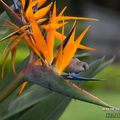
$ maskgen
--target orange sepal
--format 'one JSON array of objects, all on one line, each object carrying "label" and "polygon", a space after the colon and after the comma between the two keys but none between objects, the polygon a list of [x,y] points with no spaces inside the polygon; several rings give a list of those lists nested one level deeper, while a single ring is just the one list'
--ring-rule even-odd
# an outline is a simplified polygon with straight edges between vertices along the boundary
[{"label": "orange sepal", "polygon": [[34,16],[36,20],[39,19],[40,19],[46,15],[50,9],[53,3],[50,3],[49,5],[43,8],[42,8],[35,13]]},{"label": "orange sepal", "polygon": [[20,89],[18,95],[21,95],[23,91],[27,84],[27,82],[24,82],[20,87]]},{"label": "orange sepal", "polygon": [[38,0],[38,8],[42,6],[47,0]]},{"label": "orange sepal", "polygon": [[93,48],[85,46],[80,44],[78,48],[84,50],[96,50],[96,48]]},{"label": "orange sepal", "polygon": [[57,22],[58,21],[65,20],[85,20],[98,21],[98,19],[91,18],[79,17],[66,16],[62,16],[60,17],[56,17]]}]

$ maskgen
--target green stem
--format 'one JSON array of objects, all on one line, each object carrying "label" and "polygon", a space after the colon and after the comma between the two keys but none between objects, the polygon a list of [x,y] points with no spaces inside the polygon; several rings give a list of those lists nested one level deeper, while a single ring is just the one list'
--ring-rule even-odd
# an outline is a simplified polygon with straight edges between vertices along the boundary
[{"label": "green stem", "polygon": [[23,78],[25,75],[25,71],[24,70],[22,71],[16,76],[14,80],[9,83],[1,92],[0,90],[0,102],[2,102],[6,97],[10,95],[10,93],[12,93],[18,86],[24,82],[21,78]]}]

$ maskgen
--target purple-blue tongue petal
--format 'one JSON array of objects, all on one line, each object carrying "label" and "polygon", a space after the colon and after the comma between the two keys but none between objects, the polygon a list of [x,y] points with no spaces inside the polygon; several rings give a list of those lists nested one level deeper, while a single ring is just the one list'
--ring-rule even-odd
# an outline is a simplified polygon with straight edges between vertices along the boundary
[{"label": "purple-blue tongue petal", "polygon": [[[75,25],[69,34],[66,38],[63,43],[63,49],[64,49],[68,42],[75,28]],[[58,50],[60,48],[60,44],[57,48]]]},{"label": "purple-blue tongue petal", "polygon": [[99,81],[104,79],[94,78],[90,78],[82,77],[75,73],[70,73],[66,75],[62,75],[63,77],[64,78],[70,80],[74,80],[87,81]]},{"label": "purple-blue tongue petal", "polygon": [[20,13],[21,9],[21,2],[18,0],[13,0],[14,5],[15,9],[19,11]]}]

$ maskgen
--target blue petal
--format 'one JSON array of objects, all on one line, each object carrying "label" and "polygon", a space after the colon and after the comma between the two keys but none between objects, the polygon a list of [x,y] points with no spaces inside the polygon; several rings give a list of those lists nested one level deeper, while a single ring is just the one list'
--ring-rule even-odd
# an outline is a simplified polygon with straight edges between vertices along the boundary
[{"label": "blue petal", "polygon": [[18,0],[13,0],[14,6],[16,10],[21,11],[21,2]]},{"label": "blue petal", "polygon": [[73,73],[69,73],[68,75],[63,75],[62,74],[63,78],[71,80],[75,80],[88,81],[98,81],[103,79],[94,78],[90,78],[82,77],[77,74]]}]

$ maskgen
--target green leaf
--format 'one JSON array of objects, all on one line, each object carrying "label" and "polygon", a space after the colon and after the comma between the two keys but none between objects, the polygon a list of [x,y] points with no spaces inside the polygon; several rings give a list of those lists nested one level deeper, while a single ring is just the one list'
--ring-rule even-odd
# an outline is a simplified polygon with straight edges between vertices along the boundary
[{"label": "green leaf", "polygon": [[98,73],[106,67],[114,62],[115,58],[115,56],[109,60],[102,63],[96,71],[96,75]]},{"label": "green leaf", "polygon": [[90,54],[88,53],[79,53],[81,54],[76,54],[75,57],[81,60],[90,58]]},{"label": "green leaf", "polygon": [[97,74],[97,72],[96,72],[99,67],[100,67],[103,62],[105,57],[102,58],[97,60],[93,62],[89,65],[89,69],[85,72],[78,74],[81,76],[86,77],[86,76],[91,78]]}]

